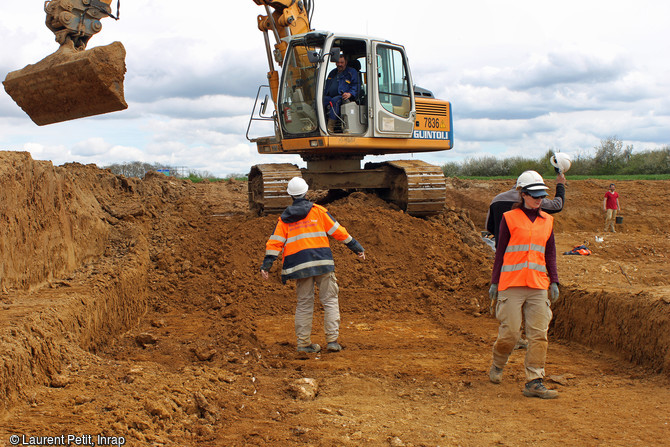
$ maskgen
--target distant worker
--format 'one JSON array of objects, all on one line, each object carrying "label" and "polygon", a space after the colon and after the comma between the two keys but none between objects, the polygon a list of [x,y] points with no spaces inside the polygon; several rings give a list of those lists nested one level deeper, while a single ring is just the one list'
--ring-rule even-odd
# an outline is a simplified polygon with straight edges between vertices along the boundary
[{"label": "distant worker", "polygon": [[503,369],[521,334],[521,325],[524,320],[528,342],[528,348],[525,358],[525,373],[527,381],[523,389],[524,396],[549,399],[558,397],[558,391],[547,389],[543,383],[548,341],[547,332],[552,316],[549,298],[553,304],[559,297],[555,242],[553,228],[553,217],[541,210],[540,206],[548,188],[541,177],[536,182],[521,188],[520,200],[511,211],[504,213],[500,226],[499,238],[494,262],[489,296],[497,318],[500,322],[497,339],[493,347],[493,359],[489,374],[490,381],[498,385],[502,381]]},{"label": "distant worker", "polygon": [[603,202],[603,210],[606,212],[605,227],[604,231],[607,232],[610,228],[613,233],[615,232],[615,222],[618,211],[620,211],[619,196],[618,192],[615,191],[615,186],[613,183],[609,185],[609,190],[605,194]]},{"label": "distant worker", "polygon": [[328,75],[325,86],[323,99],[324,109],[327,113],[327,124],[328,132],[333,133],[337,122],[341,121],[340,110],[342,102],[346,100],[353,101],[357,98],[360,88],[360,81],[358,72],[353,68],[347,66],[347,59],[344,54],[341,54],[335,68]]},{"label": "distant worker", "polygon": [[268,272],[277,257],[283,251],[281,279],[284,284],[289,279],[296,279],[297,305],[295,315],[295,330],[297,338],[297,348],[299,352],[315,353],[321,351],[321,346],[311,342],[315,284],[319,286],[319,297],[324,309],[324,324],[327,347],[328,351],[339,351],[343,348],[338,342],[340,319],[338,296],[339,289],[334,272],[334,262],[328,239],[329,235],[342,242],[364,260],[365,256],[363,247],[330,215],[326,209],[305,199],[309,186],[301,177],[295,177],[289,181],[287,191],[293,198],[293,203],[285,209],[279,218],[274,232],[266,244],[266,255],[260,268],[263,279],[268,279]]},{"label": "distant worker", "polygon": [[[535,171],[524,171],[518,178],[515,187],[509,190],[495,196],[489,206],[486,219],[486,230],[494,236],[495,245],[497,248],[499,227],[504,213],[512,209],[512,205],[519,202],[520,198],[519,191],[523,188],[537,182],[537,178],[541,178],[540,174]],[[566,179],[563,173],[558,173],[556,179],[556,192],[553,200],[544,198],[541,203],[541,209],[549,214],[559,213],[562,210],[565,203],[565,185]]]}]

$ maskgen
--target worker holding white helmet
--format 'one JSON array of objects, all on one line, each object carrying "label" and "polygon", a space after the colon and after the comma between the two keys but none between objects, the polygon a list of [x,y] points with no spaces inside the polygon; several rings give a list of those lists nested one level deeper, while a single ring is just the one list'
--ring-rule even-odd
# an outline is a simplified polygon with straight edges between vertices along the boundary
[{"label": "worker holding white helmet", "polygon": [[[525,171],[518,177],[514,188],[499,194],[495,196],[489,206],[486,219],[486,230],[493,235],[496,246],[500,223],[504,212],[508,211],[512,208],[513,204],[519,201],[519,192],[523,187],[536,182],[538,178],[541,178],[540,174],[535,171]],[[553,199],[543,198],[541,205],[541,209],[550,214],[558,213],[562,210],[565,203],[565,184],[566,180],[564,174],[570,168],[570,162],[568,157],[559,156],[563,153],[558,153],[553,157],[558,157],[559,162],[554,167],[558,170],[556,180],[556,191]]]},{"label": "worker holding white helmet", "polygon": [[283,284],[289,279],[296,279],[297,303],[295,317],[295,330],[297,338],[297,348],[298,352],[317,353],[322,348],[311,340],[315,285],[319,286],[319,297],[324,309],[324,327],[328,351],[339,351],[343,348],[338,342],[340,319],[338,296],[339,287],[334,272],[335,266],[328,239],[329,235],[342,242],[361,258],[365,259],[364,249],[328,212],[324,207],[313,203],[304,198],[309,188],[305,180],[300,177],[294,177],[288,182],[287,192],[293,199],[293,203],[285,209],[279,218],[273,234],[267,242],[265,257],[260,269],[264,280],[269,278],[268,272],[276,258],[283,252],[281,277]]},{"label": "worker holding white helmet", "polygon": [[540,206],[548,188],[539,174],[532,171],[519,180],[525,180],[520,189],[520,199],[510,211],[504,213],[501,222],[489,293],[492,303],[496,300],[495,313],[500,323],[497,339],[493,347],[493,357],[489,375],[490,381],[497,384],[502,382],[503,369],[520,336],[522,319],[525,323],[528,346],[524,364],[527,381],[523,389],[524,396],[550,399],[559,396],[557,391],[547,389],[543,383],[545,372],[548,327],[552,317],[550,304],[555,302],[559,296],[556,251],[553,228],[553,217],[541,210]]}]

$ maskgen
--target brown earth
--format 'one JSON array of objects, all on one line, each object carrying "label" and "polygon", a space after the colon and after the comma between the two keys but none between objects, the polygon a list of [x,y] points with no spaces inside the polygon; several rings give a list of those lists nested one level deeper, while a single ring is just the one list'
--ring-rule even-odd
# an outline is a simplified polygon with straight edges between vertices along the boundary
[{"label": "brown earth", "polygon": [[5,90],[36,124],[43,125],[126,109],[129,105],[125,102],[123,83],[126,70],[125,61],[126,50],[121,43],[117,42],[83,51],[75,50],[73,42],[69,41],[55,52],[36,63],[15,71],[8,73],[3,83]]},{"label": "brown earth", "polygon": [[[490,198],[510,187],[509,182],[448,179],[449,196],[444,214],[425,220],[409,216],[374,197],[357,192],[326,207],[366,247],[367,259],[363,262],[339,243],[332,242],[340,288],[342,353],[296,354],[293,330],[294,284],[281,285],[276,264],[267,282],[257,272],[277,216],[256,217],[247,213],[246,183],[230,181],[202,185],[151,174],[142,180],[124,178],[94,167],[71,164],[60,167],[31,159],[27,153],[0,152],[0,319],[0,445],[10,445],[10,436],[93,435],[124,436],[128,445],[221,446],[272,445],[352,446],[541,445],[644,445],[668,443],[670,403],[670,327],[667,254],[670,247],[669,213],[661,200],[670,182],[619,182],[624,221],[616,234],[602,233],[601,202],[608,181],[568,181],[566,210],[556,216],[556,236],[560,253],[586,241],[594,253],[590,257],[558,256],[562,298],[555,304],[547,368],[550,386],[560,391],[560,398],[547,402],[522,396],[524,350],[513,353],[501,385],[490,384],[487,374],[497,323],[487,312],[492,252],[479,235]],[[313,378],[318,386],[316,397],[303,400],[294,382]],[[323,344],[322,311],[316,310],[314,341]]]}]

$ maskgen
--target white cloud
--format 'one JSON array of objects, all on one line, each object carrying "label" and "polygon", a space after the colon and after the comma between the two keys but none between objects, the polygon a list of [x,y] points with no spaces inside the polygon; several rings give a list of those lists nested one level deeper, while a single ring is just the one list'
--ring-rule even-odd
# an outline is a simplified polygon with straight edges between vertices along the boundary
[{"label": "white cloud", "polygon": [[[670,59],[670,39],[666,38],[670,3],[648,0],[632,3],[619,0],[566,1],[555,3],[519,0],[512,5],[492,0],[476,0],[461,3],[427,0],[408,6],[407,2],[389,1],[380,9],[378,2],[315,2],[314,27],[349,33],[375,35],[406,46],[415,83],[453,103],[455,146],[451,151],[395,156],[391,158],[417,158],[437,163],[471,156],[498,155],[540,156],[550,148],[576,153],[590,150],[603,138],[616,135],[639,150],[670,144]],[[266,83],[267,63],[262,34],[256,29],[256,16],[265,11],[250,1],[223,6],[221,2],[201,2],[198,8],[187,8],[173,0],[124,2],[119,21],[104,19],[102,32],[91,40],[92,47],[122,40],[127,51],[126,97],[130,105],[128,110],[44,127],[35,126],[4,92],[0,92],[0,149],[29,151],[38,159],[52,160],[56,165],[70,160],[101,165],[132,160],[171,163],[220,175],[247,172],[254,163],[291,162],[304,165],[297,156],[261,156],[245,136],[257,86]],[[44,25],[43,2],[18,2],[5,5],[0,20],[3,45],[0,49],[0,69],[7,72],[38,61],[58,47]],[[272,134],[272,127],[254,121],[251,136]],[[350,6],[355,12],[342,21],[341,8]]]}]

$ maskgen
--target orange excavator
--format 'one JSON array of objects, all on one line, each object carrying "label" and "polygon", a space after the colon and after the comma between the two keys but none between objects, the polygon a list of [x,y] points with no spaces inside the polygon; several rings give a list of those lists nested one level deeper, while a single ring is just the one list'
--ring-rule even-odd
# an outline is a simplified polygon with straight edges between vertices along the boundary
[{"label": "orange excavator", "polygon": [[[386,40],[362,36],[312,30],[309,23],[314,10],[311,0],[253,0],[257,5],[265,7],[267,14],[258,16],[258,27],[264,34],[269,67],[268,84],[259,88],[247,133],[249,140],[255,143],[260,154],[297,154],[306,162],[306,168],[300,169],[294,164],[261,164],[252,167],[249,174],[249,201],[252,209],[262,213],[280,212],[292,200],[286,194],[286,184],[292,177],[302,176],[313,190],[366,190],[374,192],[412,215],[427,216],[439,213],[444,207],[446,188],[442,168],[417,160],[401,160],[361,164],[364,156],[439,151],[452,148],[453,142],[451,107],[449,102],[435,99],[430,91],[414,86],[407,57],[403,47]],[[324,93],[327,77],[343,54],[359,76],[360,84],[358,94],[342,104],[334,126],[328,122]],[[274,124],[275,135],[255,138],[249,138],[249,129],[255,120],[268,120]],[[274,104],[274,111],[271,116],[266,113],[270,95]],[[264,89],[269,89],[269,94],[258,104]],[[274,35],[274,48],[270,42],[270,35]],[[281,67],[281,74],[275,67],[275,63]]]},{"label": "orange excavator", "polygon": [[[267,84],[259,88],[247,131],[247,138],[256,144],[259,154],[297,154],[306,162],[306,169],[287,163],[254,165],[249,172],[249,200],[251,209],[260,213],[280,212],[291,201],[285,191],[291,177],[302,176],[313,190],[344,191],[365,190],[374,192],[412,215],[426,216],[438,213],[443,209],[446,194],[445,181],[441,168],[418,160],[404,160],[361,163],[366,156],[451,150],[453,143],[451,103],[433,97],[431,91],[414,86],[404,47],[383,39],[313,30],[310,24],[314,9],[312,0],[252,0],[264,8],[267,14],[258,16],[257,25],[264,36],[269,67]],[[101,29],[101,19],[108,17],[117,18],[112,13],[111,0],[51,0],[45,2],[46,25],[56,36],[60,49],[40,62],[8,74],[3,84],[12,98],[37,124],[42,125],[125,109],[123,88],[125,50],[119,41],[107,46],[86,50],[87,40]],[[343,101],[336,120],[328,121],[324,93],[328,74],[334,69],[343,53],[358,78],[359,89],[356,95]],[[259,120],[271,122],[275,132],[272,136],[249,137],[252,124]],[[267,115],[270,96],[275,110]],[[258,104],[264,89],[270,93]]]},{"label": "orange excavator", "polygon": [[128,107],[124,97],[123,86],[125,71],[125,49],[119,41],[109,45],[86,50],[88,40],[102,28],[101,20],[106,17],[118,18],[118,0],[116,17],[111,8],[112,0],[51,0],[45,2],[46,26],[53,32],[60,47],[57,51],[39,62],[8,74],[3,83],[6,91],[37,125],[44,125],[126,109]]}]

